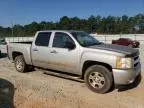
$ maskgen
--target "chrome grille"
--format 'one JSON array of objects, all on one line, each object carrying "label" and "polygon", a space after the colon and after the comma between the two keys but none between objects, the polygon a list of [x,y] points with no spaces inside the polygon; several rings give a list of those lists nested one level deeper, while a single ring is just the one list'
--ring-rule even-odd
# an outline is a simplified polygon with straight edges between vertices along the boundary
[{"label": "chrome grille", "polygon": [[140,62],[139,55],[136,55],[133,59],[133,64],[134,68],[137,67],[137,66]]}]

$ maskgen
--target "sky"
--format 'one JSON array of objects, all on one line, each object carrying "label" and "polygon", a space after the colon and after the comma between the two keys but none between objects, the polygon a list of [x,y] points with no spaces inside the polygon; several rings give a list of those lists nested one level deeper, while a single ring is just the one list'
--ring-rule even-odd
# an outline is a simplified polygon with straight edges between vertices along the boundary
[{"label": "sky", "polygon": [[22,24],[20,25],[28,24],[34,21],[40,22],[41,21],[55,21],[53,22],[59,21],[60,17],[65,16],[74,17],[76,16],[80,18],[87,18],[91,15],[98,16],[96,15],[105,16],[111,15],[114,16],[120,16],[124,15],[133,16],[140,13],[144,14],[144,0],[0,0],[0,26],[2,26],[7,27],[12,25],[13,24]]}]

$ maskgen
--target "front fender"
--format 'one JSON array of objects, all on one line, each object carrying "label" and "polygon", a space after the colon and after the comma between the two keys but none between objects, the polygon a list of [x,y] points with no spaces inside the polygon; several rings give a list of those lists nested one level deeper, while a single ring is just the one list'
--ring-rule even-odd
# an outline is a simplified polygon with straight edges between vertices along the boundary
[{"label": "front fender", "polygon": [[82,57],[81,55],[81,59],[80,68],[81,66],[80,70],[81,68],[80,72],[82,72],[83,66],[86,61],[95,61],[107,64],[111,66],[113,69],[115,67],[116,61],[116,56],[108,54],[102,53],[100,53],[96,52],[98,53],[92,52],[83,52]]}]

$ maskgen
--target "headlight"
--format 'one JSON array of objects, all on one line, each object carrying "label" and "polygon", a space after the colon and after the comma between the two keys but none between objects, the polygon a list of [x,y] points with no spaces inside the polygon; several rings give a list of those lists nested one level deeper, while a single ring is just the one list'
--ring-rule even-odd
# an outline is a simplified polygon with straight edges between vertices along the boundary
[{"label": "headlight", "polygon": [[117,57],[116,60],[116,68],[120,68],[124,69],[125,68],[132,68],[132,59],[130,58],[125,58]]}]

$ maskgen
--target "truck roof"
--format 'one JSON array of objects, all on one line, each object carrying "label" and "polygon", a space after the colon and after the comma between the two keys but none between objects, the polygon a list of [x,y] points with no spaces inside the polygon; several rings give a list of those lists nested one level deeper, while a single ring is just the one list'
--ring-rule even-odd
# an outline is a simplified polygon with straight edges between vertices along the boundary
[{"label": "truck roof", "polygon": [[41,31],[36,31],[39,32],[70,32],[68,33],[75,32],[82,32],[84,31],[72,30],[43,30]]}]

